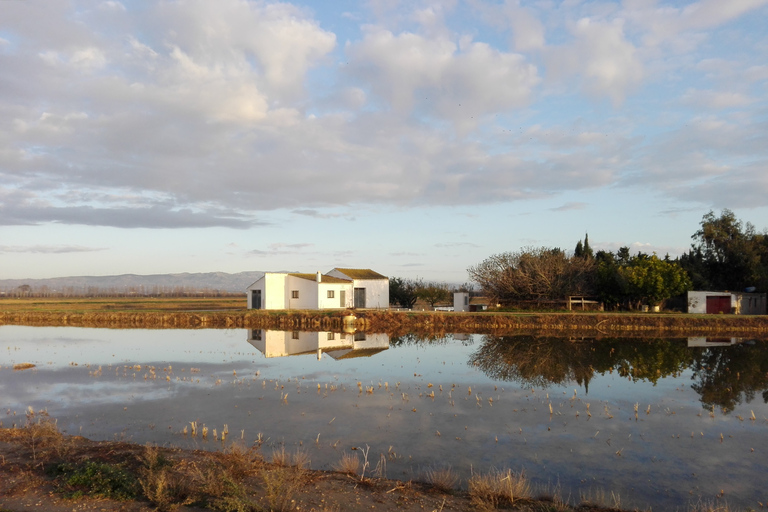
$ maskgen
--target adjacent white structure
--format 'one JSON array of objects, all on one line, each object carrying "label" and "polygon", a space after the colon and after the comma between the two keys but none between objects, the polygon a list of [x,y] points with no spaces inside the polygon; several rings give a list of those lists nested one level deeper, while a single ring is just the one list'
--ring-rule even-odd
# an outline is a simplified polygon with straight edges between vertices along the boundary
[{"label": "adjacent white structure", "polygon": [[267,273],[247,288],[247,309],[268,309],[272,310],[293,309],[330,309],[355,308],[389,308],[389,278],[368,269],[342,269],[336,268],[326,274],[280,273]]},{"label": "adjacent white structure", "polygon": [[687,293],[688,313],[709,314],[731,314],[754,315],[766,315],[767,309],[766,293],[760,293],[700,291],[690,291]]},{"label": "adjacent white structure", "polygon": [[328,273],[328,276],[352,281],[352,292],[353,298],[352,307],[357,308],[389,308],[389,278],[369,269],[357,269],[335,268]]},{"label": "adjacent white structure", "polygon": [[453,297],[453,311],[458,312],[470,312],[483,311],[488,308],[488,302],[486,298],[482,297],[470,297],[469,292],[454,292]]}]

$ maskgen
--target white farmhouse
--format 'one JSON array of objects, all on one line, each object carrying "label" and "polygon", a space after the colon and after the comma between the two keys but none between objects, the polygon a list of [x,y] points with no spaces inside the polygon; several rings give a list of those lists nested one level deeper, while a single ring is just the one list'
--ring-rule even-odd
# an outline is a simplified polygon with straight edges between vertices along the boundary
[{"label": "white farmhouse", "polygon": [[267,309],[271,310],[300,309],[385,308],[389,307],[389,281],[387,277],[368,269],[334,269],[326,274],[282,273],[268,273],[247,288],[247,309]]}]

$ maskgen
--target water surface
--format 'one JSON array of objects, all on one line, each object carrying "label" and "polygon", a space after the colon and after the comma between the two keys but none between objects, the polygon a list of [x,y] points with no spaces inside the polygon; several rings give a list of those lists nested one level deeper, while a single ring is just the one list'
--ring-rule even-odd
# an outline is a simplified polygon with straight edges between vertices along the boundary
[{"label": "water surface", "polygon": [[[314,469],[331,468],[345,452],[368,450],[369,462],[391,478],[419,478],[426,468],[449,465],[466,480],[472,472],[498,468],[523,469],[540,488],[560,488],[565,498],[616,492],[625,508],[683,509],[701,499],[754,508],[768,501],[765,480],[768,469],[768,344],[752,340],[587,340],[459,335],[424,340],[412,335],[390,340],[386,335],[235,330],[126,330],[1,326],[0,331],[0,419],[5,427],[24,423],[26,409],[46,409],[64,431],[96,439],[118,439],[215,450],[223,444],[212,436],[227,427],[230,441],[262,442],[266,456],[277,446],[309,451]],[[208,439],[190,435],[190,422],[209,427]],[[13,364],[27,362],[37,365],[33,370],[13,371]]]}]

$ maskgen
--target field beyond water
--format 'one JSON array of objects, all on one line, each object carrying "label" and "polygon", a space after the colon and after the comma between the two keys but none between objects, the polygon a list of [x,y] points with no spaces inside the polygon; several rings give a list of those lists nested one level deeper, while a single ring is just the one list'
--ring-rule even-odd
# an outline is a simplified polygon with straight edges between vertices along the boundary
[{"label": "field beyond water", "polygon": [[247,310],[244,296],[218,298],[134,298],[0,299],[0,325],[63,326],[123,328],[233,328],[332,331],[343,330],[343,317],[353,314],[356,318],[355,329],[383,333],[394,336],[412,333],[435,335],[450,333],[478,333],[482,334],[531,333],[546,335],[603,337],[608,336],[701,336],[768,337],[768,316],[712,315],[694,315],[678,313],[526,312],[498,312],[462,313],[417,311],[347,310],[318,311],[302,310],[268,311]]}]

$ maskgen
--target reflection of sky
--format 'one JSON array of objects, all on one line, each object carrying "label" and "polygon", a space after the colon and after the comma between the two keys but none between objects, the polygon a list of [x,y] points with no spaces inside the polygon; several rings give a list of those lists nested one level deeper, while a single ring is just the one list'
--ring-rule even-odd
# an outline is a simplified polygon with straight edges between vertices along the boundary
[{"label": "reflection of sky", "polygon": [[[245,330],[126,330],[0,326],[0,390],[3,424],[22,423],[26,407],[46,408],[66,431],[102,440],[124,435],[133,441],[211,448],[220,444],[182,436],[181,431],[191,420],[221,430],[227,423],[231,439],[242,437],[250,444],[260,432],[268,441],[266,451],[279,442],[308,449],[315,468],[329,467],[352,447],[370,445],[377,462],[381,454],[387,459],[388,477],[417,479],[425,467],[448,462],[466,479],[470,471],[497,467],[524,468],[536,484],[560,482],[568,496],[600,488],[620,493],[624,507],[685,508],[689,499],[710,498],[723,489],[730,505],[756,508],[758,500],[766,502],[762,477],[768,470],[768,408],[759,398],[724,417],[718,410],[713,418],[701,407],[698,394],[690,387],[690,372],[653,383],[631,381],[616,374],[594,375],[588,392],[576,384],[529,389],[512,382],[495,381],[466,363],[479,345],[449,339],[442,343],[394,346],[371,357],[338,360],[313,354],[268,359],[252,348]],[[13,363],[37,363],[34,370],[12,371]],[[144,380],[149,365],[154,365],[157,378]],[[748,421],[752,409],[759,420]],[[139,372],[125,366],[141,364]],[[640,408],[635,420],[634,403]]]}]

